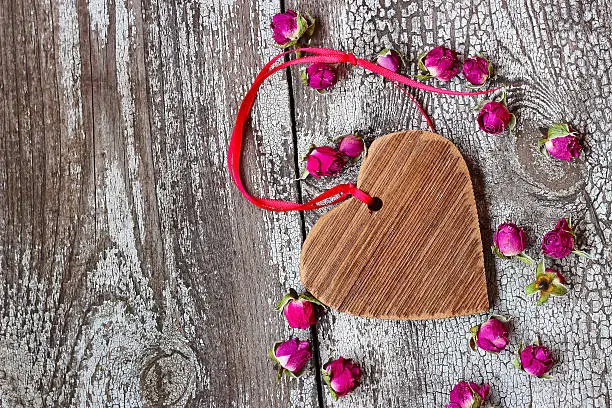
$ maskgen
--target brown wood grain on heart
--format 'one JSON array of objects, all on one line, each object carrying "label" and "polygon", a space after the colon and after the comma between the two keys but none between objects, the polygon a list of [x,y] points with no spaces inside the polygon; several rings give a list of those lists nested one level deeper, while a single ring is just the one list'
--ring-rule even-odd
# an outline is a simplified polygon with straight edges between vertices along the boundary
[{"label": "brown wood grain on heart", "polygon": [[359,172],[358,187],[383,201],[381,211],[371,213],[365,205],[352,197],[321,217],[306,238],[301,252],[300,275],[305,287],[325,304],[338,310],[360,316],[390,319],[417,319],[438,318],[484,312],[489,308],[481,239],[472,184],[467,167],[459,151],[450,141],[436,134],[422,131],[407,131],[387,135],[376,140],[371,146]]}]

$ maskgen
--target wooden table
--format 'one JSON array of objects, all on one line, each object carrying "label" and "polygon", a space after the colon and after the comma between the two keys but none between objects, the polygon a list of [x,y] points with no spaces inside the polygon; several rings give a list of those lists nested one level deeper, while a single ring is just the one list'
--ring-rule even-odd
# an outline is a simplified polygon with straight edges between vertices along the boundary
[{"label": "wooden table", "polygon": [[[608,1],[362,1],[318,0],[203,1],[3,0],[0,5],[0,113],[0,406],[10,407],[444,407],[453,384],[462,379],[492,384],[490,403],[504,407],[609,407],[612,364],[610,262],[612,195],[612,13]],[[274,302],[291,286],[299,289],[298,264],[301,242],[321,212],[277,214],[262,211],[247,203],[231,183],[226,168],[226,149],[237,106],[258,69],[275,53],[268,22],[282,8],[297,7],[319,18],[314,45],[337,47],[369,58],[386,45],[402,51],[413,61],[419,53],[440,43],[457,49],[462,56],[485,52],[499,68],[497,81],[515,85],[508,100],[519,119],[516,135],[492,136],[478,131],[472,109],[477,100],[415,93],[431,113],[439,133],[453,141],[464,154],[474,179],[485,248],[491,244],[493,227],[508,218],[529,226],[530,254],[537,257],[540,237],[561,215],[573,215],[581,245],[597,257],[592,261],[573,257],[558,263],[570,281],[570,294],[538,308],[522,291],[534,272],[518,262],[496,260],[485,250],[493,312],[513,317],[512,342],[530,341],[537,332],[559,359],[551,381],[530,378],[511,367],[512,353],[481,356],[468,352],[464,333],[484,316],[416,322],[369,320],[327,311],[313,331],[293,332],[273,309]],[[322,96],[302,86],[297,70],[271,79],[261,92],[252,120],[253,135],[245,150],[245,178],[254,193],[290,200],[310,198],[339,179],[294,181],[300,169],[297,162],[312,142],[322,144],[340,135],[358,130],[369,141],[391,131],[426,128],[414,105],[388,82],[350,67],[335,90]],[[277,383],[266,353],[274,342],[291,336],[311,337],[318,353],[303,379]],[[540,127],[567,120],[585,135],[585,155],[573,165],[547,160],[536,152]],[[366,374],[361,389],[333,404],[317,373],[321,363],[339,355],[359,360]],[[342,174],[342,181],[355,180],[356,165]]]}]

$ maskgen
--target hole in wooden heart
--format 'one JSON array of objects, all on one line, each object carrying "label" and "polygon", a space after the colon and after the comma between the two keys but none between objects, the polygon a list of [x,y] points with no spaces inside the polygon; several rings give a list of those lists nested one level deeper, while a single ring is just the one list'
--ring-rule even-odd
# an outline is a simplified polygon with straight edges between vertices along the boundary
[{"label": "hole in wooden heart", "polygon": [[369,210],[373,212],[379,211],[383,206],[383,202],[379,197],[375,197],[374,196],[373,201],[368,207]]},{"label": "hole in wooden heart", "polygon": [[[489,308],[481,237],[473,189],[468,169],[459,151],[449,140],[430,132],[409,131],[387,135],[376,140],[371,146],[359,172],[357,187],[377,198],[370,207],[353,198],[348,199],[321,217],[310,231],[303,245],[300,263],[300,276],[305,288],[325,304],[340,311],[361,316],[391,319],[422,319],[446,317],[484,312]],[[385,209],[372,218],[371,211],[381,210],[383,201]]]}]

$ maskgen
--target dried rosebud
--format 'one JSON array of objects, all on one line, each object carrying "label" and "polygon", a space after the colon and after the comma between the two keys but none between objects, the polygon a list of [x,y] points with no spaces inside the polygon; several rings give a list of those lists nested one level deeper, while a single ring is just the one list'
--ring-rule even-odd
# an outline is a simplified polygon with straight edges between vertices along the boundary
[{"label": "dried rosebud", "polygon": [[539,141],[538,144],[541,151],[546,153],[555,158],[564,161],[570,161],[574,158],[579,157],[582,147],[577,136],[577,133],[567,124],[554,124],[548,129],[547,136]]},{"label": "dried rosebud", "polygon": [[300,13],[289,9],[283,13],[279,13],[274,15],[270,26],[273,31],[273,37],[279,48],[286,48],[296,44],[299,39],[307,32],[311,33],[314,28],[314,19],[305,17]]},{"label": "dried rosebud", "polygon": [[483,403],[487,396],[490,390],[490,386],[487,384],[480,386],[473,382],[461,381],[456,384],[450,393],[450,402],[445,408],[480,408],[484,406]]},{"label": "dried rosebud", "polygon": [[312,64],[302,71],[302,78],[305,84],[318,91],[324,91],[333,87],[337,82],[338,78],[336,68],[328,64],[322,63],[316,63]]},{"label": "dried rosebud", "polygon": [[491,74],[491,65],[487,59],[482,57],[477,56],[465,59],[462,70],[463,70],[463,75],[467,81],[476,86],[482,86],[487,80]]},{"label": "dried rosebud", "polygon": [[434,48],[427,53],[420,56],[418,63],[419,67],[425,74],[418,77],[421,79],[436,78],[443,81],[449,81],[460,72],[460,65],[455,51],[441,46],[439,46]]},{"label": "dried rosebud", "polygon": [[523,370],[533,376],[543,378],[549,378],[546,374],[548,373],[554,364],[552,354],[548,348],[539,344],[539,340],[536,339],[533,344],[526,347],[522,350],[519,346],[519,352],[513,364],[518,368]]},{"label": "dried rosebud", "polygon": [[492,247],[492,252],[499,257],[505,259],[511,257],[516,257],[529,265],[534,264],[530,257],[523,253],[526,247],[527,238],[522,228],[513,223],[501,223],[498,227],[494,235],[494,244]]},{"label": "dried rosebud", "polygon": [[270,358],[277,363],[279,367],[278,374],[279,378],[284,372],[295,377],[301,375],[305,366],[310,358],[312,357],[312,353],[309,341],[305,340],[304,341],[294,338],[284,342],[275,344],[269,353]]},{"label": "dried rosebud", "polygon": [[526,286],[525,291],[527,295],[532,295],[539,292],[538,306],[546,302],[550,296],[562,296],[566,295],[568,291],[565,285],[565,280],[559,271],[547,267],[546,269],[544,259],[538,263],[536,270],[536,277],[535,281]]},{"label": "dried rosebud", "polygon": [[324,381],[328,385],[331,396],[335,400],[348,394],[354,391],[359,384],[362,373],[360,367],[350,359],[345,359],[342,357],[339,358],[324,365],[322,372]]},{"label": "dried rosebud", "polygon": [[350,134],[345,136],[344,136],[340,142],[338,149],[339,151],[348,157],[355,158],[359,156],[363,153],[364,149],[364,142],[361,136],[356,134]]},{"label": "dried rosebud", "polygon": [[378,54],[377,59],[377,64],[387,69],[396,73],[400,70],[402,61],[400,55],[396,51],[389,49],[385,48]]},{"label": "dried rosebud", "polygon": [[496,101],[492,101],[485,104],[479,112],[477,120],[480,129],[489,134],[499,134],[507,130],[513,130],[516,118],[510,113],[505,103]]},{"label": "dried rosebud", "polygon": [[574,244],[575,234],[565,218],[561,218],[557,223],[554,229],[546,233],[543,237],[541,247],[544,254],[552,258],[561,259],[566,257],[574,251]]},{"label": "dried rosebud", "polygon": [[478,326],[475,326],[470,329],[472,335],[470,339],[470,346],[475,352],[477,347],[489,352],[498,353],[505,349],[505,348],[509,342],[508,331],[504,322],[492,316],[490,319]]},{"label": "dried rosebud", "polygon": [[312,324],[316,324],[315,305],[323,306],[319,301],[310,294],[304,293],[298,295],[292,288],[289,293],[284,296],[276,305],[276,310],[282,310],[290,327],[300,329],[308,329]]},{"label": "dried rosebud", "polygon": [[320,178],[322,176],[333,176],[339,173],[345,165],[346,161],[345,157],[342,153],[331,147],[327,146],[323,146],[317,147],[313,145],[310,151],[306,157],[306,168],[307,172],[316,178]]}]

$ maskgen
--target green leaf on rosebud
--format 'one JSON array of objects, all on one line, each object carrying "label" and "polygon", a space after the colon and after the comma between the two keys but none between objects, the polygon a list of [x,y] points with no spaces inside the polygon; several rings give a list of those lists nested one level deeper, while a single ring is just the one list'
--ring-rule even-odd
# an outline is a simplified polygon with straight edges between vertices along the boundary
[{"label": "green leaf on rosebud", "polygon": [[509,257],[505,256],[494,244],[493,246],[491,246],[492,253],[496,256],[502,259],[509,259]]},{"label": "green leaf on rosebud", "polygon": [[547,139],[550,140],[555,139],[553,138],[563,137],[567,136],[573,133],[571,130],[569,125],[567,124],[557,123],[559,124],[552,124],[549,128],[547,134]]},{"label": "green leaf on rosebud", "polygon": [[300,74],[303,84],[307,86],[309,85],[308,75],[305,68],[304,68],[300,70]]},{"label": "green leaf on rosebud", "polygon": [[312,303],[323,307],[328,307],[309,293],[303,293],[298,296],[298,299],[303,299],[308,301]]},{"label": "green leaf on rosebud", "polygon": [[532,295],[539,291],[538,290],[536,282],[532,282],[532,283],[528,285],[525,287],[525,291],[527,295]]},{"label": "green leaf on rosebud", "polygon": [[545,264],[544,260],[541,260],[538,264],[536,268],[536,279],[544,274],[545,274]]},{"label": "green leaf on rosebud", "polygon": [[532,258],[527,255],[523,253],[521,253],[517,255],[516,254],[516,258],[520,260],[530,266],[532,266],[534,262]]},{"label": "green leaf on rosebud", "polygon": [[[423,53],[418,56],[417,66],[418,64],[418,69],[422,71],[427,72],[427,69],[424,64],[424,59],[427,54],[428,53]],[[431,79],[431,76],[430,77]]]},{"label": "green leaf on rosebud", "polygon": [[325,383],[328,387],[330,394],[333,400],[335,401],[339,400],[337,395],[333,389],[331,383],[331,375],[327,370],[323,369],[322,370],[322,377]]},{"label": "green leaf on rosebud", "polygon": [[536,280],[525,287],[525,291],[527,295],[532,295],[539,292],[540,295],[537,304],[541,305],[547,301],[550,296],[563,296],[568,293],[565,284],[564,286],[565,281],[562,275],[558,271],[551,269],[547,269],[545,266],[544,259],[538,263],[536,270]]},{"label": "green leaf on rosebud", "polygon": [[275,306],[275,310],[278,311],[282,310],[285,305],[290,301],[293,300],[297,300],[298,298],[297,292],[294,289],[290,289],[289,293],[285,295],[277,302]]},{"label": "green leaf on rosebud", "polygon": [[507,126],[509,131],[512,132],[515,130],[517,124],[517,120],[516,115],[512,114],[511,115],[510,120]]},{"label": "green leaf on rosebud", "polygon": [[581,250],[573,250],[572,253],[580,257],[582,257],[593,260],[594,259],[596,259],[593,256],[588,253]]},{"label": "green leaf on rosebud", "polygon": [[519,356],[517,355],[513,360],[512,362],[513,366],[517,368],[522,370],[522,366],[520,362]]}]

